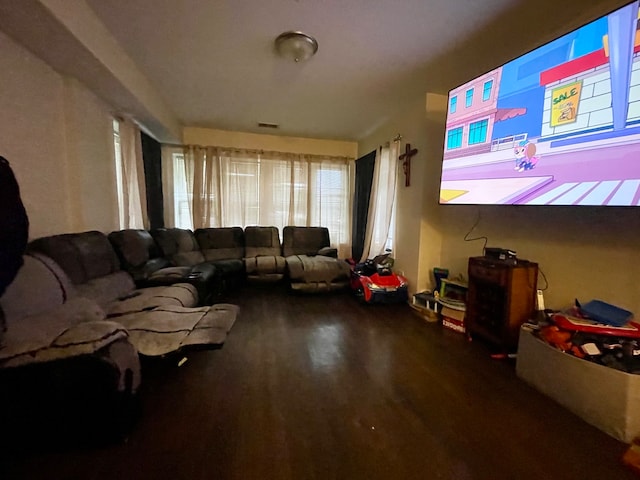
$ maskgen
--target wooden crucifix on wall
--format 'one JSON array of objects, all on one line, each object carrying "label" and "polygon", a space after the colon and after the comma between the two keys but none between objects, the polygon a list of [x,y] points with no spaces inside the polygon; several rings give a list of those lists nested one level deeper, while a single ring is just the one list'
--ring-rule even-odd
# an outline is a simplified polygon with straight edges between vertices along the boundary
[{"label": "wooden crucifix on wall", "polygon": [[403,165],[403,171],[405,175],[405,186],[410,186],[410,173],[411,157],[418,153],[418,149],[411,149],[411,144],[406,144],[405,152],[399,156],[399,160],[403,160],[402,167]]}]

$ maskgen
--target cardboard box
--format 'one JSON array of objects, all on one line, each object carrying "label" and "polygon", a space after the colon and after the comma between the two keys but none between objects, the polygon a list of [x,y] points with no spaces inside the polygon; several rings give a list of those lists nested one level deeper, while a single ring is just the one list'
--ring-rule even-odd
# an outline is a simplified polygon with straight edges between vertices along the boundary
[{"label": "cardboard box", "polygon": [[464,320],[465,316],[465,310],[454,309],[446,306],[442,306],[441,314],[442,322],[443,327],[453,330],[460,333],[466,333],[466,329]]},{"label": "cardboard box", "polygon": [[640,376],[620,371],[563,353],[535,336],[524,326],[520,331],[519,345],[517,355],[516,372],[519,377],[599,429],[619,440],[629,443],[640,434]]}]

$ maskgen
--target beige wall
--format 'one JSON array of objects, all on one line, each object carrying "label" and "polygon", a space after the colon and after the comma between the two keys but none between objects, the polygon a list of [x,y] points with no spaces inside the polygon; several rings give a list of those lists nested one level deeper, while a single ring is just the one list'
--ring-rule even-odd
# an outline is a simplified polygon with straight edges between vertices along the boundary
[{"label": "beige wall", "polygon": [[67,143],[67,156],[66,160],[69,190],[70,209],[72,213],[70,221],[72,231],[79,231],[91,229],[107,232],[114,230],[118,227],[117,197],[113,152],[113,122],[107,106],[75,79],[65,78],[64,85],[65,127]]},{"label": "beige wall", "polygon": [[115,189],[112,154],[113,148],[109,142],[109,109],[80,84],[65,78],[0,32],[0,68],[3,72],[2,87],[0,94],[0,154],[9,160],[16,174],[30,221],[30,238],[53,234],[91,229],[109,231],[116,228]]},{"label": "beige wall", "polygon": [[408,104],[396,118],[380,128],[358,145],[358,156],[364,155],[390,140],[398,133],[402,135],[401,154],[408,143],[419,151],[411,160],[411,186],[405,186],[405,179],[400,160],[397,165],[398,175],[395,243],[394,248],[395,268],[408,277],[411,293],[422,291],[430,287],[429,275],[433,266],[440,266],[442,236],[438,218],[440,212],[437,206],[437,188],[439,183],[447,99],[444,95],[431,94],[417,98]]},{"label": "beige wall", "polygon": [[302,153],[335,156],[345,156],[355,158],[357,153],[357,143],[353,142],[315,139],[258,134],[228,131],[204,128],[186,127],[183,131],[183,142],[188,145],[217,146],[275,151],[293,153]]}]

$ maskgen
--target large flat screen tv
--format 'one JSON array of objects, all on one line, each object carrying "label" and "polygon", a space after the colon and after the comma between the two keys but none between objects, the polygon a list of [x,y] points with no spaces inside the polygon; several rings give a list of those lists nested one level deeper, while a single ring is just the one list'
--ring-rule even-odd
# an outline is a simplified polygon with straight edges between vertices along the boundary
[{"label": "large flat screen tv", "polygon": [[636,1],[501,66],[450,91],[449,95],[440,196],[440,204],[596,205],[640,206],[640,39],[638,5]]}]

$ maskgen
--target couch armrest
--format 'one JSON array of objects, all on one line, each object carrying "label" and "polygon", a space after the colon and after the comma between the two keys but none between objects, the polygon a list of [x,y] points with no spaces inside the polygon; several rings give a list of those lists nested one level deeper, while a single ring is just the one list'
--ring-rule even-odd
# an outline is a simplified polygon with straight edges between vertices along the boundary
[{"label": "couch armrest", "polygon": [[338,256],[336,248],[328,247],[324,247],[319,250],[317,254],[320,255],[335,258]]}]

